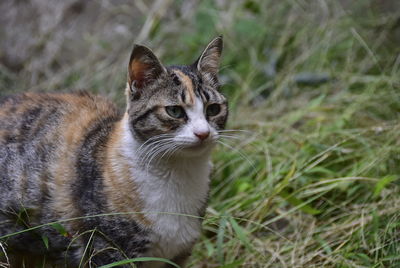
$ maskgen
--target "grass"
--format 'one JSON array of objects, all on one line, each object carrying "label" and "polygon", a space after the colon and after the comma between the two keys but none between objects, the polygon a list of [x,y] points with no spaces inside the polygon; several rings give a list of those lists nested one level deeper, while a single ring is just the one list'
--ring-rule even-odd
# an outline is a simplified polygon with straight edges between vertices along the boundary
[{"label": "grass", "polygon": [[[397,58],[399,50],[391,45],[391,20],[379,21],[371,14],[357,20],[351,10],[343,11],[338,3],[328,2],[325,7],[315,4],[297,4],[286,2],[272,7],[271,3],[247,1],[263,14],[246,11],[241,7],[232,13],[234,24],[225,28],[228,46],[233,43],[233,53],[226,56],[226,70],[222,73],[232,80],[224,89],[234,106],[229,128],[250,130],[251,134],[242,135],[241,143],[233,143],[252,163],[244,159],[235,151],[222,149],[215,156],[217,164],[210,208],[205,226],[206,232],[201,243],[197,245],[192,265],[200,268],[202,263],[209,267],[396,267],[400,265],[399,212],[399,140],[399,76]],[[321,18],[316,10],[325,8],[327,17]]]},{"label": "grass", "polygon": [[[186,63],[194,61],[202,47],[216,34],[223,34],[225,43],[224,58],[221,71],[222,89],[230,101],[231,114],[228,128],[246,130],[234,132],[236,138],[223,141],[233,148],[220,147],[214,154],[215,165],[210,203],[204,224],[204,234],[195,249],[188,267],[400,267],[400,123],[400,80],[399,13],[384,10],[377,0],[354,1],[346,5],[336,1],[213,1],[202,1],[186,14],[179,14],[179,1],[171,2],[169,7],[178,10],[175,16],[153,16],[150,29],[145,36],[146,43],[169,64]],[[1,73],[2,88],[8,85],[21,91],[26,85],[32,90],[43,89],[86,88],[113,98],[122,106],[125,72],[122,63],[130,48],[126,45],[120,55],[112,54],[104,58],[92,56],[50,77],[44,76],[38,85],[32,86],[5,71]],[[100,63],[93,70],[92,61]]]}]

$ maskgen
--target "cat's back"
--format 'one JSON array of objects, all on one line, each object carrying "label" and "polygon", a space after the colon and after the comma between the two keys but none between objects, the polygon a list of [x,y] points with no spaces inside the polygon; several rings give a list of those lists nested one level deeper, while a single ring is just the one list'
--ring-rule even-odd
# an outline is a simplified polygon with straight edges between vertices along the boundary
[{"label": "cat's back", "polygon": [[100,120],[106,117],[118,117],[118,112],[114,105],[104,98],[87,93],[82,91],[74,93],[27,93],[2,97],[0,99],[0,144],[4,145],[12,143],[17,143],[20,145],[31,142],[37,138],[41,138],[49,133],[53,136],[58,133],[67,134],[66,132],[76,132],[85,128],[73,128],[78,126],[82,126],[88,127],[93,121]]},{"label": "cat's back", "polygon": [[1,196],[4,204],[8,200],[16,200],[16,196],[20,200],[39,200],[39,196],[35,197],[35,188],[43,188],[43,182],[51,176],[50,168],[55,166],[55,162],[61,154],[74,154],[68,151],[78,147],[89,131],[106,120],[116,121],[119,116],[116,107],[104,98],[84,92],[76,93],[27,93],[0,98],[0,187],[8,193]]}]

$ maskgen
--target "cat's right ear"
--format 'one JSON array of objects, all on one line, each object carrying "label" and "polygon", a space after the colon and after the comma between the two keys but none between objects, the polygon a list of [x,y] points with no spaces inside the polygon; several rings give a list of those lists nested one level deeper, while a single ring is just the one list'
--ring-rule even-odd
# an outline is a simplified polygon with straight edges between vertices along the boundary
[{"label": "cat's right ear", "polygon": [[158,59],[150,49],[144,46],[138,45],[134,45],[130,58],[128,69],[128,80],[129,88],[132,94],[140,94],[140,90],[141,90],[158,78],[162,73],[167,71],[165,69]]},{"label": "cat's right ear", "polygon": [[218,72],[223,46],[223,41],[222,36],[218,36],[209,43],[198,59],[194,64],[197,68],[198,71],[208,74],[215,79],[216,79]]}]

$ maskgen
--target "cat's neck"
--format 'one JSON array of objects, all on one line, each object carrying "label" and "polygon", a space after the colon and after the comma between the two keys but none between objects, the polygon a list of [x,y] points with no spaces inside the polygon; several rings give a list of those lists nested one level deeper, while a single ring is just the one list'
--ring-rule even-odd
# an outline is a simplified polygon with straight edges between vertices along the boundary
[{"label": "cat's neck", "polygon": [[[107,157],[105,172],[105,186],[113,189],[113,193],[118,192],[118,195],[110,195],[111,202],[116,209],[120,211],[128,211],[140,204],[136,210],[151,214],[145,214],[145,218],[154,223],[160,220],[161,215],[152,213],[156,212],[162,212],[179,213],[198,216],[203,214],[206,201],[208,196],[209,186],[209,177],[211,168],[211,164],[209,160],[209,155],[203,155],[194,159],[179,159],[173,158],[163,161],[155,161],[146,165],[142,165],[140,156],[136,155],[140,145],[134,138],[130,131],[127,116],[115,125],[114,133],[110,137],[107,147]],[[134,198],[133,202],[121,202],[121,197],[124,201],[129,198]]]},{"label": "cat's neck", "polygon": [[205,212],[209,189],[209,178],[211,167],[208,154],[204,154],[194,158],[166,158],[143,165],[141,155],[138,151],[142,144],[136,141],[129,128],[127,115],[117,124],[108,144],[108,158],[109,174],[114,174],[104,181],[108,187],[112,187],[114,195],[110,195],[110,206],[113,211],[140,211],[141,213],[132,215],[141,225],[152,230],[154,242],[163,248],[162,255],[170,257],[175,256],[184,249],[191,246],[200,234],[201,220]]}]

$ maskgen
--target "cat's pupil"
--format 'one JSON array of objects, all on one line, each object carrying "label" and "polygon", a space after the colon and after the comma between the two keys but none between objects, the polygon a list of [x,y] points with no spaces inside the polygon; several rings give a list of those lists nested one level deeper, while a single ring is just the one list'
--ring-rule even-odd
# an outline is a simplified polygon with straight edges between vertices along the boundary
[{"label": "cat's pupil", "polygon": [[215,104],[215,103],[213,104],[209,104],[211,105],[207,106],[206,113],[207,116],[215,116],[219,114],[221,109],[219,104]]},{"label": "cat's pupil", "polygon": [[174,105],[176,106],[166,106],[165,108],[168,115],[174,118],[178,118],[176,119],[183,118],[185,116],[185,112],[183,108],[180,106]]}]

